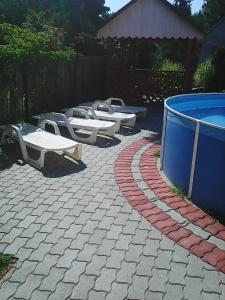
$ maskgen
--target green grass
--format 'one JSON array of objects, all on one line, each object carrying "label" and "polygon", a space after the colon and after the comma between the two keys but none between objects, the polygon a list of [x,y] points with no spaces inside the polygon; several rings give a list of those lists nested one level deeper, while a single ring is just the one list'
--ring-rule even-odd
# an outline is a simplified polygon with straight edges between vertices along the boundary
[{"label": "green grass", "polygon": [[172,189],[173,192],[177,194],[177,196],[184,198],[187,198],[187,194],[186,193],[182,187],[178,187],[174,186]]},{"label": "green grass", "polygon": [[155,152],[155,157],[160,158],[160,153],[161,155],[160,150],[159,150]]},{"label": "green grass", "polygon": [[0,272],[9,265],[13,258],[13,256],[9,255],[4,255],[0,254]]}]

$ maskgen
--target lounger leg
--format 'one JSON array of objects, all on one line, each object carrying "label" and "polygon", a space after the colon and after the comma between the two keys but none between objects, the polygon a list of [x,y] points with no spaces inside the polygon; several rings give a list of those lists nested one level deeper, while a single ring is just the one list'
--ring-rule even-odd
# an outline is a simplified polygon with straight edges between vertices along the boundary
[{"label": "lounger leg", "polygon": [[113,127],[109,129],[104,131],[99,131],[99,134],[111,137],[114,137],[115,135],[115,127]]},{"label": "lounger leg", "polygon": [[28,158],[26,161],[30,164],[36,168],[40,170],[44,168],[45,155],[47,152],[46,150],[42,150],[40,153],[40,156],[38,160],[36,160],[32,159],[29,155]]},{"label": "lounger leg", "polygon": [[116,125],[115,130],[117,134],[120,130],[121,126],[121,120],[117,120],[116,123]]},{"label": "lounger leg", "polygon": [[137,118],[132,118],[132,119],[125,123],[123,124],[129,127],[135,127],[136,119]]},{"label": "lounger leg", "polygon": [[72,127],[73,126],[67,126],[67,127],[72,138],[76,141],[85,143],[89,143],[93,144],[95,143],[97,139],[98,129],[92,131],[90,135],[91,136],[85,137],[81,137],[77,135]]},{"label": "lounger leg", "polygon": [[72,153],[68,151],[63,152],[68,156],[76,160],[79,160],[80,162],[82,155],[82,145],[77,145]]}]

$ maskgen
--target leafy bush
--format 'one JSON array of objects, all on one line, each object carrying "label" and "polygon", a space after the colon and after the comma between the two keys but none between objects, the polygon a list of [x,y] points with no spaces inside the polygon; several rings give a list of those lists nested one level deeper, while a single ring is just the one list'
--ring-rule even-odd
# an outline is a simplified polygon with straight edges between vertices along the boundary
[{"label": "leafy bush", "polygon": [[33,58],[48,57],[52,59],[68,59],[73,58],[76,54],[76,52],[70,48],[63,47],[63,39],[60,30],[54,27],[47,25],[43,25],[41,31],[37,31],[34,27],[30,26],[18,27],[18,26],[5,23],[0,24],[0,41],[2,45],[0,48],[0,59],[4,60],[8,58],[16,60],[27,58],[29,59],[29,61]]},{"label": "leafy bush", "polygon": [[215,68],[213,64],[211,59],[208,59],[203,63],[198,66],[194,76],[194,85],[198,87],[207,87],[214,74],[215,70]]},{"label": "leafy bush", "polygon": [[177,63],[170,61],[172,60],[166,59],[165,59],[162,64],[161,68],[159,69],[162,71],[171,71],[176,72],[183,71],[184,69],[181,63]]}]

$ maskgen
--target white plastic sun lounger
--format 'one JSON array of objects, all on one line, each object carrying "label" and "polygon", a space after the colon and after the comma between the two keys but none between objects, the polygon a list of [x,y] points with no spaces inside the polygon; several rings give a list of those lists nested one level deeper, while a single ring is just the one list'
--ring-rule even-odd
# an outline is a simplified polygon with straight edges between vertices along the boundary
[{"label": "white plastic sun lounger", "polygon": [[[52,113],[35,116],[33,117],[40,120],[43,119],[48,119],[53,121],[57,123],[57,125],[67,127],[68,130],[72,138],[77,141],[82,142],[95,143],[97,139],[97,135],[99,134],[111,137],[115,137],[115,129],[116,125],[114,122],[102,121],[96,119],[92,119],[87,111],[87,110],[79,108],[72,108],[67,110],[65,114],[59,113]],[[88,137],[79,136],[74,129],[79,130],[84,130],[88,132]],[[74,117],[74,114],[78,114],[82,117]]]},{"label": "white plastic sun lounger", "polygon": [[[126,105],[124,101],[120,98],[109,98],[104,102],[106,102],[112,107],[115,112],[119,112],[131,114],[136,114],[140,117],[144,119],[148,116],[147,115],[148,110],[146,107],[130,106]],[[112,104],[116,102],[118,104]]]},{"label": "white plastic sun lounger", "polygon": [[[108,99],[102,102],[107,103],[108,103],[114,112],[119,112],[129,114],[136,114],[138,118],[144,119],[147,117],[148,109],[147,107],[131,106],[126,105],[124,101],[120,98],[115,98],[113,97]],[[94,103],[95,102],[87,102],[82,104],[85,106],[89,106],[92,107]],[[106,110],[103,105],[100,105],[99,108],[103,110]]]},{"label": "white plastic sun lounger", "polygon": [[[45,154],[48,152],[54,152],[58,154],[64,154],[76,160],[81,160],[82,149],[82,145],[81,145],[74,141],[61,136],[59,129],[56,123],[48,120],[43,120],[39,125],[39,127],[28,124],[27,123],[15,125],[10,125],[5,128],[2,135],[1,144],[3,144],[8,140],[15,140],[19,141],[20,146],[24,161],[39,169],[44,169],[44,164]],[[36,150],[40,152],[40,156],[39,159],[35,160],[31,158],[27,150],[27,147]],[[50,133],[45,131],[46,123],[54,127],[55,134]]]},{"label": "white plastic sun lounger", "polygon": [[[134,114],[128,114],[117,112],[115,112],[111,106],[107,103],[103,101],[98,101],[94,102],[92,106],[91,105],[92,110],[87,106],[80,106],[80,108],[83,108],[92,111],[92,115],[96,116],[94,117],[100,120],[104,120],[116,122],[116,132],[120,131],[121,126],[134,127],[136,122],[136,115]],[[105,110],[100,110],[103,108]]]}]

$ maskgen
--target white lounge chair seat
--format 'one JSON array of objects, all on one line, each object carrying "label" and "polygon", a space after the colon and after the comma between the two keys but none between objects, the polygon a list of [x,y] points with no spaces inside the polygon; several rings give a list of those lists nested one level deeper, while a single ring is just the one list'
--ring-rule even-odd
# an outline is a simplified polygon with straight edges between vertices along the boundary
[{"label": "white lounge chair seat", "polygon": [[[91,119],[90,116],[86,110],[79,108],[72,108],[66,111],[65,115],[60,113],[54,113],[44,114],[35,116],[33,117],[39,120],[46,119],[52,120],[60,126],[68,127],[67,128],[72,138],[77,141],[82,142],[95,143],[97,139],[97,135],[99,134],[111,137],[115,137],[115,130],[116,124],[113,122],[103,121],[95,119]],[[73,129],[79,130],[83,130],[88,131],[88,136],[84,137],[77,134]],[[85,118],[78,117],[74,117],[74,113],[76,113]]]},{"label": "white lounge chair seat", "polygon": [[[118,112],[136,114],[141,117],[146,119],[148,110],[146,107],[133,106],[129,106],[125,104],[124,100],[123,100],[119,98],[110,98],[105,101],[106,102],[112,107],[114,111]],[[119,104],[112,104],[115,103],[121,103]]]},{"label": "white lounge chair seat", "polygon": [[[124,101],[125,100],[123,100],[119,98],[108,98],[108,99],[104,101],[104,102],[108,103],[114,112],[119,112],[129,114],[136,114],[137,116],[138,117],[144,119],[147,117],[148,109],[147,107],[131,106],[126,105]],[[92,107],[94,103],[95,102],[85,102],[87,103],[83,103],[83,105]],[[99,105],[99,107],[101,110],[105,110],[104,105]]]},{"label": "white lounge chair seat", "polygon": [[[134,127],[136,122],[136,114],[127,114],[113,111],[112,107],[107,103],[103,101],[95,101],[91,107],[87,106],[80,106],[80,108],[83,108],[88,110],[92,116],[94,115],[96,119],[111,121],[116,122],[116,132],[120,131],[121,126]],[[101,109],[103,108],[104,110]]]},{"label": "white lounge chair seat", "polygon": [[[82,149],[82,145],[81,145],[74,141],[61,136],[57,124],[51,121],[47,120],[43,120],[38,127],[27,123],[15,125],[10,125],[5,128],[2,136],[1,143],[2,145],[8,140],[16,140],[19,142],[24,161],[25,161],[37,168],[40,169],[44,168],[44,160],[46,152],[54,152],[60,154],[65,154],[71,157],[76,160],[81,160]],[[28,153],[27,147],[34,149],[40,152],[40,157],[36,160],[32,159]],[[45,131],[45,127],[46,123],[54,127],[55,134],[50,133]]]}]

